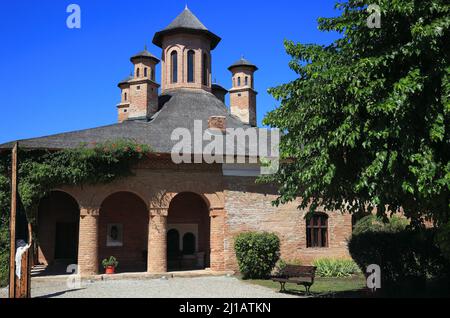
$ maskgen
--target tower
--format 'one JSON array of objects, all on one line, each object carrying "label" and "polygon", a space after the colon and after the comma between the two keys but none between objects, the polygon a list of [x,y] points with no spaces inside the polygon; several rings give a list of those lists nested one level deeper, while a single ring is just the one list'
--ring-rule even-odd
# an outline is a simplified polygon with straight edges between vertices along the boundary
[{"label": "tower", "polygon": [[190,10],[186,7],[184,11],[167,27],[163,30],[156,33],[153,39],[153,43],[162,49],[162,73],[161,80],[162,92],[169,90],[182,88],[195,89],[202,89],[211,92],[211,51],[217,46],[221,39],[216,35],[209,31]]},{"label": "tower", "polygon": [[244,123],[253,127],[257,127],[256,108],[256,99],[257,93],[254,89],[254,72],[258,70],[256,66],[242,57],[239,61],[236,62],[228,68],[232,73],[232,87],[229,91],[230,95],[230,105],[231,113],[239,118]]},{"label": "tower", "polygon": [[131,57],[130,61],[134,64],[134,73],[119,83],[118,85],[121,90],[121,102],[118,106],[118,119],[120,123],[126,120],[139,120],[137,119],[147,120],[158,111],[158,92],[159,84],[157,83],[155,78],[156,66],[159,62],[159,59],[154,56],[145,49],[143,51]]}]

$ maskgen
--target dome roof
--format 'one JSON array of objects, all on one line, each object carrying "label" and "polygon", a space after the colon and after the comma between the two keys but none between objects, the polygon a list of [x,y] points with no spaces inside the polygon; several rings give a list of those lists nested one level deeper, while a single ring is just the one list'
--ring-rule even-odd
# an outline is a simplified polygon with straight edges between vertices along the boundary
[{"label": "dome roof", "polygon": [[241,57],[241,59],[232,64],[228,69],[231,71],[233,68],[238,67],[249,67],[254,69],[254,71],[258,70],[258,67],[249,61],[247,60],[243,57]]},{"label": "dome roof", "polygon": [[146,50],[148,49],[144,49],[144,50],[132,56],[130,60],[133,62],[133,60],[140,58],[144,58],[151,59],[157,63],[161,62],[160,61],[160,60],[148,51]]},{"label": "dome roof", "polygon": [[153,39],[153,43],[161,48],[163,39],[166,35],[186,32],[187,33],[202,34],[209,38],[211,42],[211,49],[215,48],[222,39],[216,35],[208,30],[196,16],[186,7],[183,12],[164,29],[156,33]]}]

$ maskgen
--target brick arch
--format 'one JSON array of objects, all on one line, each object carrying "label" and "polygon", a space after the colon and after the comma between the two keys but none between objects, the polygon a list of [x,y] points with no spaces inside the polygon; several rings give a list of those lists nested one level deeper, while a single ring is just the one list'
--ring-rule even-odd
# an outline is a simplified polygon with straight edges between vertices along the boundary
[{"label": "brick arch", "polygon": [[[104,199],[100,206],[98,228],[99,260],[112,256],[116,257],[119,262],[119,266],[118,270],[122,272],[134,272],[145,271],[147,267],[147,255],[148,233],[149,218],[148,207],[146,201],[132,191],[115,191]],[[118,229],[120,234],[117,240],[111,240],[108,232],[111,227]]]},{"label": "brick arch", "polygon": [[[164,64],[165,62],[163,73],[164,71],[164,80],[166,85],[170,85],[175,86],[183,81],[184,77],[184,64],[183,51],[183,47],[176,45],[171,45],[166,48],[164,52]],[[178,83],[171,83],[172,71],[172,65],[171,54],[175,51],[178,55],[178,71],[177,69],[178,77]]]},{"label": "brick arch", "polygon": [[110,197],[115,194],[120,193],[128,193],[132,194],[138,198],[145,203],[147,209],[148,211],[148,203],[146,199],[146,196],[138,190],[137,189],[121,188],[115,188],[117,189],[112,189],[102,193],[101,195],[95,196],[92,200],[92,205],[98,207],[98,209],[101,209],[102,204]]},{"label": "brick arch", "polygon": [[45,197],[41,199],[38,207],[37,224],[36,230],[38,239],[38,262],[47,265],[52,265],[56,262],[63,264],[77,263],[78,253],[79,227],[80,213],[80,205],[76,197],[66,191],[56,189],[49,192]]},{"label": "brick arch", "polygon": [[174,198],[180,194],[185,193],[192,193],[202,198],[206,205],[208,209],[210,209],[214,207],[214,202],[215,204],[218,200],[218,196],[216,194],[212,195],[196,192],[198,191],[184,190],[186,191],[170,192],[165,192],[160,195],[156,200],[156,204],[152,204],[154,208],[160,208],[169,209],[170,205],[170,204]]}]

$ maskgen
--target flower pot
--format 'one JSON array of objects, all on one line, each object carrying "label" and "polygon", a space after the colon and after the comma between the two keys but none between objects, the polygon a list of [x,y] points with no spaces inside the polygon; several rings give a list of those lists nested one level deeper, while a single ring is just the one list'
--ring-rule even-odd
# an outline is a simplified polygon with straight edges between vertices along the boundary
[{"label": "flower pot", "polygon": [[115,273],[115,267],[113,266],[109,266],[107,267],[106,268],[106,274],[110,275]]}]

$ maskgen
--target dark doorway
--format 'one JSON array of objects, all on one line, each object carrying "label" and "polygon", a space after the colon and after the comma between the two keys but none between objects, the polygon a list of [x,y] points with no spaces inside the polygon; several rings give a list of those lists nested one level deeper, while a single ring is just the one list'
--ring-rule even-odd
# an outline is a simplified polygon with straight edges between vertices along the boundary
[{"label": "dark doorway", "polygon": [[77,259],[78,249],[78,223],[57,223],[55,233],[55,260],[63,260],[69,262],[76,263]]},{"label": "dark doorway", "polygon": [[167,236],[167,251],[168,269],[171,270],[179,267],[180,265],[181,258],[180,243],[180,236],[178,231],[173,229],[168,231]]}]

